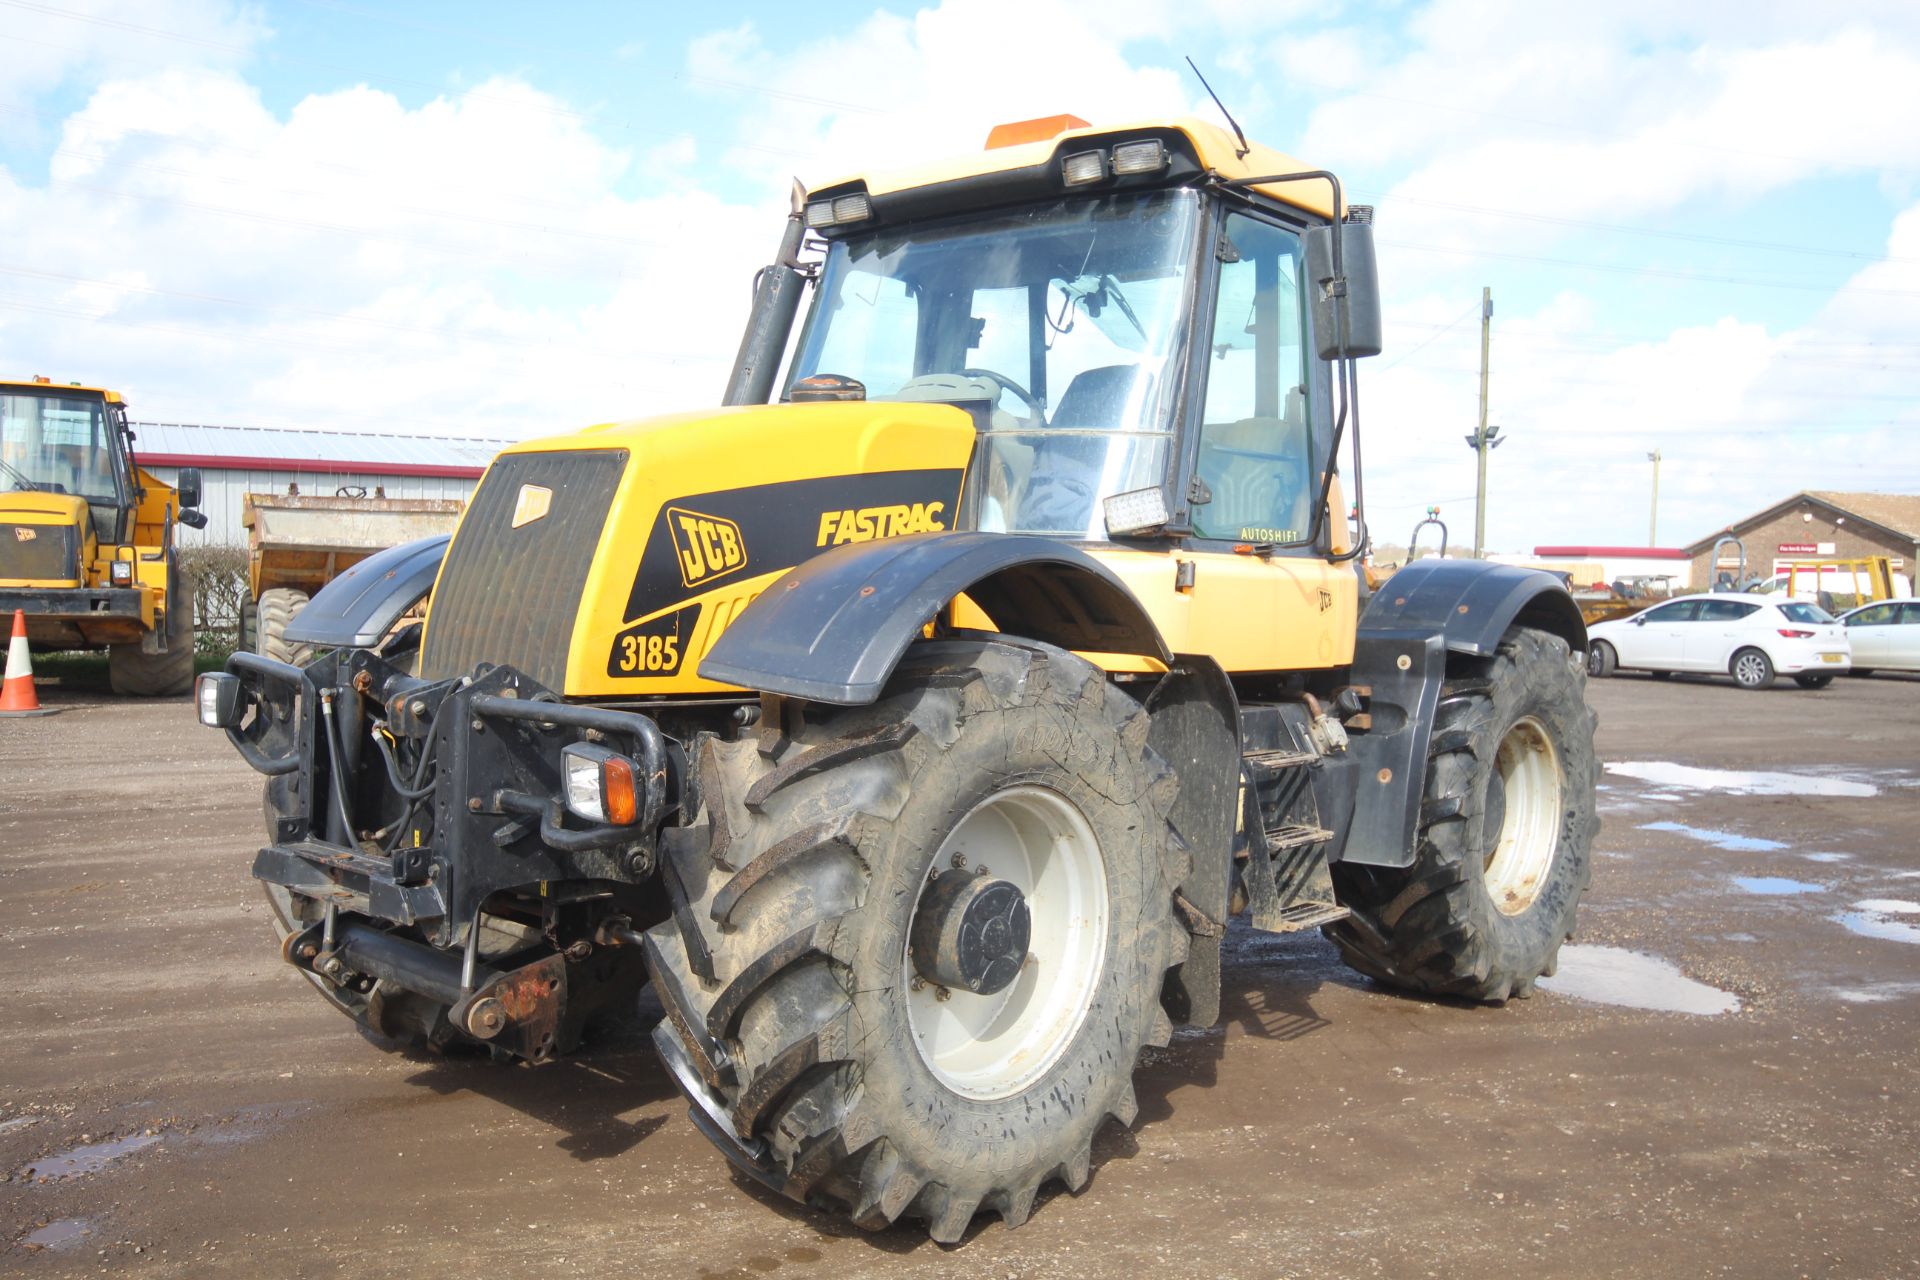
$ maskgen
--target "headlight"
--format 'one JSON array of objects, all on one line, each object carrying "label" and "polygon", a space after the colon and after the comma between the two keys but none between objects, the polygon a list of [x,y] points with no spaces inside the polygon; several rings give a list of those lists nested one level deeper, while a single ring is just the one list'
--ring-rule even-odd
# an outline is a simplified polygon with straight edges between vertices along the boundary
[{"label": "headlight", "polygon": [[195,698],[198,717],[201,723],[209,727],[228,728],[235,726],[240,719],[240,680],[231,674],[209,672],[196,677]]},{"label": "headlight", "polygon": [[126,560],[116,560],[111,563],[110,570],[110,579],[113,586],[120,587],[130,585],[133,579],[133,563]]},{"label": "headlight", "polygon": [[563,748],[562,759],[566,807],[578,816],[593,822],[620,825],[632,824],[638,816],[637,787],[638,770],[631,759],[596,745],[577,743]]}]

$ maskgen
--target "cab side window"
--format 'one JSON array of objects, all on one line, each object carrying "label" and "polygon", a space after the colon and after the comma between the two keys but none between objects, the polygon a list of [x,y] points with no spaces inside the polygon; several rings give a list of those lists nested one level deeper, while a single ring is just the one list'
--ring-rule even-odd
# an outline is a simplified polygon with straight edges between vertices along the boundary
[{"label": "cab side window", "polygon": [[1294,543],[1307,537],[1314,484],[1309,443],[1308,372],[1303,334],[1299,239],[1294,233],[1242,214],[1228,216],[1216,250],[1221,259],[1197,466],[1210,500],[1194,505],[1192,520],[1198,536],[1254,543]]}]

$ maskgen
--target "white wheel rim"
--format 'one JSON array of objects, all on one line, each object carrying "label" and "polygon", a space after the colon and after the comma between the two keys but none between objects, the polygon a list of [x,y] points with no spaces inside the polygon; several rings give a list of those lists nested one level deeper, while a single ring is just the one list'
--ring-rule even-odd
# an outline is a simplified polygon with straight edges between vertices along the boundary
[{"label": "white wheel rim", "polygon": [[1485,883],[1497,909],[1507,916],[1522,914],[1538,899],[1554,860],[1562,817],[1562,779],[1556,750],[1544,724],[1530,716],[1518,720],[1505,734],[1496,754],[1496,767],[1505,790],[1506,807],[1503,824],[1485,860]]},{"label": "white wheel rim", "polygon": [[934,859],[933,873],[951,870],[958,855],[969,870],[985,867],[992,878],[1013,883],[1026,898],[1031,920],[1029,955],[1020,975],[1002,991],[987,996],[943,988],[919,977],[903,946],[902,962],[910,1027],[920,1058],[943,1085],[965,1097],[987,1100],[1014,1095],[1043,1075],[1065,1052],[1086,1017],[1105,959],[1109,905],[1105,861],[1097,838],[1081,812],[1060,794],[1037,786],[1017,786],[996,793],[970,811],[945,839]]}]

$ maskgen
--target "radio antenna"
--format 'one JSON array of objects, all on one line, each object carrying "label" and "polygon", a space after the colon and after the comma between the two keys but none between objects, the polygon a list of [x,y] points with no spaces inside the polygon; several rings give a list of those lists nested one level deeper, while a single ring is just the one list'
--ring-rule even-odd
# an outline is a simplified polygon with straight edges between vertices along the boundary
[{"label": "radio antenna", "polygon": [[1190,56],[1186,56],[1185,60],[1234,131],[1239,143],[1239,147],[1235,158],[1244,158],[1250,150],[1250,146],[1244,133],[1219,97],[1212,89],[1210,85]]}]

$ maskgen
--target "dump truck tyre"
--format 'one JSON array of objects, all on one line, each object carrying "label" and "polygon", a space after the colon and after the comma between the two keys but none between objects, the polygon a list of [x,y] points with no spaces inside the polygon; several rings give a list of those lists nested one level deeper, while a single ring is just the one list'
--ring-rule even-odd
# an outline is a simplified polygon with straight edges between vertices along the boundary
[{"label": "dump truck tyre", "polygon": [[[1143,1046],[1167,1044],[1172,1027],[1160,1000],[1166,973],[1188,949],[1171,902],[1190,857],[1166,818],[1178,783],[1147,741],[1147,714],[1082,658],[1045,645],[985,639],[918,643],[875,705],[853,708],[788,703],[783,723],[731,744],[708,738],[697,753],[706,840],[665,851],[662,869],[675,914],[646,933],[648,966],[666,1014],[654,1038],[692,1102],[695,1122],[746,1172],[794,1200],[844,1212],[867,1230],[918,1217],[937,1242],[958,1242],[980,1208],[1017,1227],[1051,1179],[1079,1191],[1089,1177],[1092,1138],[1110,1117],[1130,1126],[1138,1112],[1131,1077]],[[936,890],[986,881],[1020,885],[1031,917],[1031,939],[1006,946],[1012,982],[988,995],[927,980],[912,957],[939,912]]]},{"label": "dump truck tyre", "polygon": [[166,616],[167,646],[162,653],[146,653],[139,642],[111,646],[109,652],[109,681],[112,692],[118,696],[175,697],[191,694],[194,682],[195,670],[194,596],[191,588],[183,585],[169,597]]},{"label": "dump truck tyre", "polygon": [[261,656],[298,666],[311,661],[312,649],[309,645],[287,642],[284,632],[306,607],[309,597],[305,592],[288,588],[273,588],[262,593],[258,600],[255,651]]},{"label": "dump truck tyre", "polygon": [[1538,977],[1553,974],[1560,945],[1573,934],[1578,906],[1591,881],[1591,846],[1596,832],[1594,714],[1584,701],[1585,668],[1560,637],[1518,626],[1508,631],[1491,659],[1451,658],[1437,708],[1425,779],[1416,860],[1404,870],[1337,863],[1331,868],[1337,895],[1353,915],[1325,929],[1352,968],[1390,985],[1437,995],[1497,1002],[1530,995]]}]

